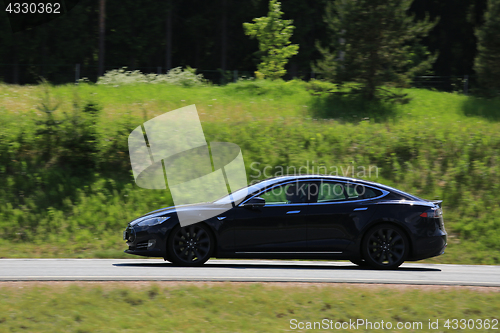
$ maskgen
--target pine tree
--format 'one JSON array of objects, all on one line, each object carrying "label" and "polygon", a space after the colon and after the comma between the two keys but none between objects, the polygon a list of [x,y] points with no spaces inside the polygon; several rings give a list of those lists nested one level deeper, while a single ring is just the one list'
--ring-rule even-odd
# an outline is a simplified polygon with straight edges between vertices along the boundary
[{"label": "pine tree", "polygon": [[299,46],[295,44],[291,44],[290,40],[294,28],[292,20],[285,20],[281,19],[282,14],[280,1],[270,0],[268,16],[253,19],[254,23],[243,23],[245,33],[253,38],[257,38],[259,42],[259,50],[262,55],[261,59],[262,61],[258,66],[258,71],[260,75],[273,79],[281,78],[286,72],[285,67],[290,57],[298,53]]},{"label": "pine tree", "polygon": [[475,64],[474,68],[478,76],[480,84],[489,92],[495,94],[500,94],[500,0],[488,0],[488,8],[485,14],[485,20],[483,25],[477,30],[476,35],[478,39],[478,53],[475,60]]},{"label": "pine tree", "polygon": [[391,83],[402,87],[409,81],[412,76],[431,67],[437,56],[429,54],[426,50],[422,61],[415,63],[414,50],[422,49],[418,44],[419,40],[426,35],[438,22],[431,22],[427,16],[424,20],[416,22],[413,15],[408,15],[408,11],[413,0],[338,0],[327,4],[324,19],[331,33],[329,48],[317,44],[318,49],[323,56],[322,60],[318,61],[315,70],[322,73],[324,77],[340,85],[350,82],[358,83],[356,92],[360,92],[369,100],[375,99],[386,84]]}]

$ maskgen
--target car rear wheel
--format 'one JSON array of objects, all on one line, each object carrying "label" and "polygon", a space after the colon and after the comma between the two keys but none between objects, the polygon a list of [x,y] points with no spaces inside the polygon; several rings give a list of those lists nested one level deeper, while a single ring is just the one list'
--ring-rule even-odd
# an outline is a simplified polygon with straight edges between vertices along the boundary
[{"label": "car rear wheel", "polygon": [[382,224],[374,227],[365,235],[363,243],[363,257],[368,264],[373,267],[379,269],[394,269],[398,267],[403,263],[407,256],[409,251],[409,242],[404,232],[398,227],[388,224]]},{"label": "car rear wheel", "polygon": [[184,227],[177,226],[172,232],[168,242],[168,258],[175,264],[183,266],[199,266],[205,263],[210,257],[213,251],[214,243],[210,230],[203,224],[200,223]]}]

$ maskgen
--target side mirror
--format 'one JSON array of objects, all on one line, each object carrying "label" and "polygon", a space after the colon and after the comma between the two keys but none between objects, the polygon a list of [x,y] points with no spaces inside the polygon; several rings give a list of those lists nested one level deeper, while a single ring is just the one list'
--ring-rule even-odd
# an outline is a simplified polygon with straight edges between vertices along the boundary
[{"label": "side mirror", "polygon": [[257,207],[261,207],[265,206],[265,199],[258,197],[254,197],[243,204],[242,207],[249,208]]}]

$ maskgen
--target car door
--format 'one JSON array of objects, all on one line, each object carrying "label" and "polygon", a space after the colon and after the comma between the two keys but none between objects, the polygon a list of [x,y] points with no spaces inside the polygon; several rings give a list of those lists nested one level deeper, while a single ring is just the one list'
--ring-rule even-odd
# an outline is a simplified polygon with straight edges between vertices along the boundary
[{"label": "car door", "polygon": [[312,252],[328,252],[341,253],[349,245],[354,241],[361,228],[375,212],[377,206],[373,204],[372,199],[383,194],[381,191],[354,183],[341,182],[337,181],[325,181],[316,183],[318,187],[318,193],[313,203],[311,203],[308,213],[308,250]]},{"label": "car door", "polygon": [[230,221],[225,222],[234,229],[234,251],[241,253],[246,252],[273,253],[300,252],[307,251],[307,221],[306,216],[311,196],[308,190],[309,182],[304,181],[294,182],[285,183],[275,186],[255,195],[266,200],[264,207],[247,207],[244,202],[234,209]]}]

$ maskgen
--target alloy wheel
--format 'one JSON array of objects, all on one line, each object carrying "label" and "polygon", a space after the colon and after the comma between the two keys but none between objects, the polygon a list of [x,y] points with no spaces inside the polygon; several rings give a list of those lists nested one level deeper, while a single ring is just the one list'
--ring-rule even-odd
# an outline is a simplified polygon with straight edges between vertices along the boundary
[{"label": "alloy wheel", "polygon": [[408,251],[408,242],[403,232],[397,227],[390,225],[384,225],[373,228],[367,235],[364,246],[364,257],[372,267],[386,269],[392,269],[401,265],[405,259]]},{"label": "alloy wheel", "polygon": [[192,225],[185,227],[178,227],[174,230],[169,242],[169,252],[173,262],[180,265],[187,266],[194,266],[201,265],[207,261],[211,255],[213,244],[212,238],[209,230],[202,223],[197,225]]}]

